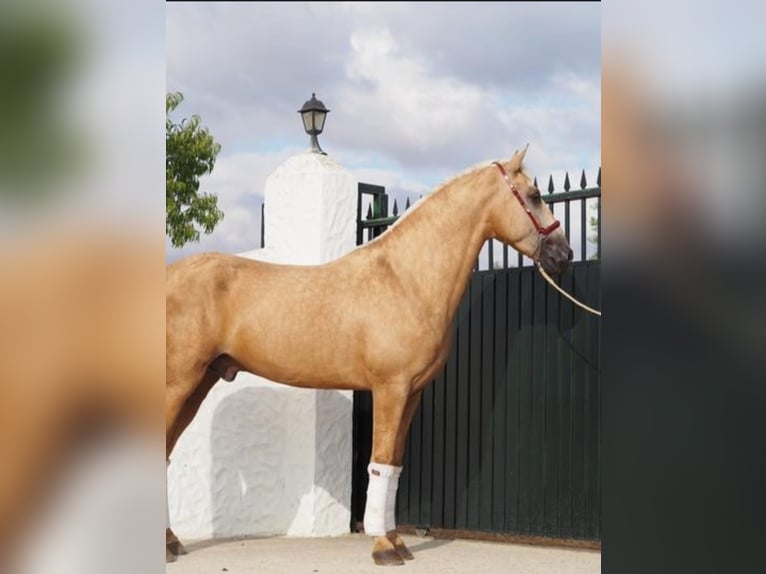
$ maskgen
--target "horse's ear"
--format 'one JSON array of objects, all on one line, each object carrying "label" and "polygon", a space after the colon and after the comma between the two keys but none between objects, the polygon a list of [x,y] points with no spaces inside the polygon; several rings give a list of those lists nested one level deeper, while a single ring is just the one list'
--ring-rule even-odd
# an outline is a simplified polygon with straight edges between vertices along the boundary
[{"label": "horse's ear", "polygon": [[519,161],[520,167],[523,162],[529,146],[528,142],[526,145],[521,151],[519,155]]},{"label": "horse's ear", "polygon": [[511,172],[514,173],[521,171],[521,165],[524,160],[524,156],[527,155],[527,150],[529,147],[528,143],[520,153],[518,149],[513,153],[513,157],[511,159]]},{"label": "horse's ear", "polygon": [[528,148],[530,144],[527,144],[524,149],[522,149],[520,153],[517,149],[512,157],[510,166],[513,173],[521,171],[522,167],[522,163]]}]

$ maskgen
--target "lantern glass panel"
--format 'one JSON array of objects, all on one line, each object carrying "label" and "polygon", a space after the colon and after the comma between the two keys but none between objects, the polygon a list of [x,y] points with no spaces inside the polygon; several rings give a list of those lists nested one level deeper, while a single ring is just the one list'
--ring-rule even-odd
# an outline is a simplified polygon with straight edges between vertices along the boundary
[{"label": "lantern glass panel", "polygon": [[314,112],[310,111],[306,111],[301,113],[305,131],[310,134],[313,129],[313,118]]},{"label": "lantern glass panel", "polygon": [[314,114],[314,126],[318,133],[322,132],[326,117],[326,112],[316,111]]}]

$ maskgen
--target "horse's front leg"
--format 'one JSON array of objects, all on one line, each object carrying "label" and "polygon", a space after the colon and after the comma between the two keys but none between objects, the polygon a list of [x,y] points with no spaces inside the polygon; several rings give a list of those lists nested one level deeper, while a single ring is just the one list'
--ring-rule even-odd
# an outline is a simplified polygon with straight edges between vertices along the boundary
[{"label": "horse's front leg", "polygon": [[377,565],[399,565],[414,557],[396,532],[395,517],[395,503],[405,443],[409,427],[420,400],[421,392],[410,395],[408,390],[391,385],[373,391],[373,438],[372,459],[368,467],[369,479],[364,522],[365,534],[374,537],[372,557]]},{"label": "horse's front leg", "polygon": [[[395,464],[401,467],[407,438],[412,421],[419,405],[422,395],[421,389],[410,396],[405,408],[402,424],[399,429],[396,440],[394,456]],[[396,491],[394,491],[393,500],[390,506],[390,519],[391,523],[394,527],[392,531],[387,533],[387,537],[391,543],[393,543],[398,554],[405,560],[411,560],[415,558],[396,531],[395,526],[395,507]]]}]

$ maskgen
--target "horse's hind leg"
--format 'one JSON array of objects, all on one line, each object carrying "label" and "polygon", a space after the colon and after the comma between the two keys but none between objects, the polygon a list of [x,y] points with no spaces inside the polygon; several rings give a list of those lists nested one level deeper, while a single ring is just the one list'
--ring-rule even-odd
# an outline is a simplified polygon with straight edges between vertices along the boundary
[{"label": "horse's hind leg", "polygon": [[394,512],[394,506],[403,453],[403,445],[399,448],[399,437],[406,434],[420,398],[420,392],[410,396],[407,388],[391,384],[373,391],[373,438],[372,459],[368,470],[370,478],[364,524],[366,533],[374,537],[372,557],[377,565],[402,565],[405,559],[411,559],[412,555],[396,532]]},{"label": "horse's hind leg", "polygon": [[[197,413],[202,402],[219,377],[210,371],[206,371],[201,382],[186,400],[179,407],[173,408],[173,405],[168,405],[168,411],[166,415],[166,456],[168,465],[170,455],[178,439]],[[169,525],[169,516],[166,531],[166,561],[174,562],[177,556],[187,554],[186,550],[178,538],[173,532]]]}]

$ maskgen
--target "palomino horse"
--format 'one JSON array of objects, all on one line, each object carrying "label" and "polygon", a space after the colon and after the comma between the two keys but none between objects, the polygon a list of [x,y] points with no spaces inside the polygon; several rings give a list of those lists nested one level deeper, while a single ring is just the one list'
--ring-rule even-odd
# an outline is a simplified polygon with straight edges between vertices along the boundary
[{"label": "palomino horse", "polygon": [[[276,265],[224,254],[201,254],[171,264],[167,271],[166,330],[166,449],[168,458],[181,432],[191,421],[205,396],[220,377],[231,382],[240,369],[290,386],[373,391],[373,441],[364,525],[366,534],[374,537],[372,557],[378,565],[400,564],[413,557],[395,530],[394,505],[407,433],[424,387],[445,364],[451,342],[451,322],[470,278],[474,262],[486,240],[497,238],[538,262],[550,273],[561,273],[573,256],[563,232],[521,165],[527,148],[507,162],[485,165],[455,177],[420,202],[381,237],[332,262],[315,266]],[[165,533],[169,560],[184,550],[170,529]]]}]

